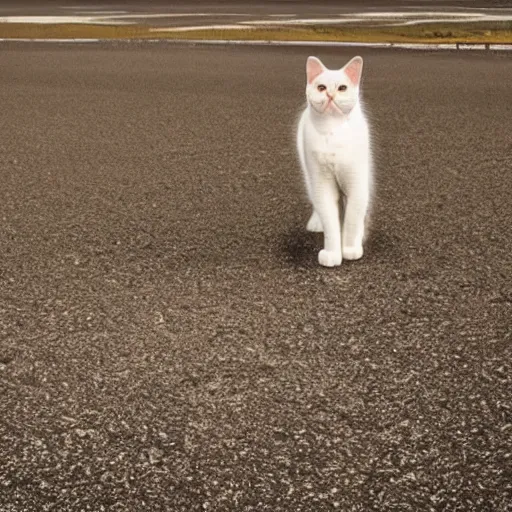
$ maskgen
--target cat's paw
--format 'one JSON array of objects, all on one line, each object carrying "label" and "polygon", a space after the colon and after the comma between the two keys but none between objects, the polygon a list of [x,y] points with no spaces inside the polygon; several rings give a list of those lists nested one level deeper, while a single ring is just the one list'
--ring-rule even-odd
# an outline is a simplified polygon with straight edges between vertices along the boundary
[{"label": "cat's paw", "polygon": [[354,246],[350,247],[344,247],[343,250],[343,258],[349,260],[355,260],[360,259],[363,255],[363,247],[361,246]]},{"label": "cat's paw", "polygon": [[342,257],[341,253],[334,252],[332,251],[328,251],[324,249],[319,252],[318,256],[318,260],[321,265],[328,267],[338,266],[341,265]]},{"label": "cat's paw", "polygon": [[313,212],[307,224],[306,229],[311,232],[316,232],[318,233],[323,232],[323,228],[319,215],[315,212]]}]

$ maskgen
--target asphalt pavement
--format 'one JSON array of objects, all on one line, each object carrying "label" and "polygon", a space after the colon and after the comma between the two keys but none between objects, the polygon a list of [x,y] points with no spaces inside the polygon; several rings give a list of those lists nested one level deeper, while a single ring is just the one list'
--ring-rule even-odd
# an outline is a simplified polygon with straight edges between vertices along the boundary
[{"label": "asphalt pavement", "polygon": [[[512,135],[512,60],[508,53],[201,46],[125,43],[91,45],[2,43],[0,50],[0,508],[2,512],[81,511],[380,511],[431,511],[500,512],[511,510],[512,428],[511,406]],[[372,129],[376,162],[376,187],[371,232],[363,259],[327,270],[316,263],[323,237],[304,230],[310,213],[295,156],[293,130],[304,99],[304,68],[307,55],[315,54],[331,67],[343,65],[357,51],[365,60],[363,91]]]},{"label": "asphalt pavement", "polygon": [[264,2],[260,0],[225,0],[218,2],[211,0],[153,0],[149,1],[137,0],[83,0],[79,2],[75,0],[4,0],[0,8],[19,11],[27,9],[33,12],[37,10],[60,9],[83,10],[106,9],[112,10],[121,9],[128,9],[135,12],[155,9],[173,11],[186,10],[190,12],[205,8],[220,12],[225,9],[236,7],[243,12],[248,12],[295,11],[300,13],[320,11],[327,11],[336,12],[348,9],[352,10],[381,9],[391,10],[396,9],[468,9],[510,9],[510,3],[506,0],[431,0],[427,2],[420,0],[366,0],[363,5],[357,0],[320,0],[313,2],[306,0],[274,0],[270,2]]},{"label": "asphalt pavement", "polygon": [[[171,26],[190,25],[192,20],[194,25],[207,25],[213,23],[227,23],[239,21],[259,20],[274,16],[296,16],[300,18],[330,18],[353,13],[390,12],[438,13],[447,12],[480,14],[489,13],[509,13],[512,8],[509,0],[431,0],[427,2],[419,0],[367,0],[363,3],[357,0],[321,0],[313,2],[304,0],[286,0],[267,2],[256,0],[243,1],[239,0],[224,0],[220,3],[209,0],[151,0],[150,2],[138,0],[85,0],[78,2],[74,0],[7,0],[0,3],[0,16],[42,16],[99,15],[105,13],[135,16],[140,13],[140,18],[128,19],[132,22]],[[175,16],[168,18],[153,17],[166,13]],[[145,15],[154,16],[145,20]]]}]

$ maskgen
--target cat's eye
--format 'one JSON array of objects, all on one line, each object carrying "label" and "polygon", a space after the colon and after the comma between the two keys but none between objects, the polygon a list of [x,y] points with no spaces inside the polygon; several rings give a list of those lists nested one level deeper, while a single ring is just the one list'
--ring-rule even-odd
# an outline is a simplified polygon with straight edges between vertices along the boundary
[{"label": "cat's eye", "polygon": [[347,90],[347,86],[345,85],[341,85],[338,87],[338,91],[345,91]]},{"label": "cat's eye", "polygon": [[318,85],[317,88],[318,91],[322,92],[326,90],[326,86],[324,85]]}]

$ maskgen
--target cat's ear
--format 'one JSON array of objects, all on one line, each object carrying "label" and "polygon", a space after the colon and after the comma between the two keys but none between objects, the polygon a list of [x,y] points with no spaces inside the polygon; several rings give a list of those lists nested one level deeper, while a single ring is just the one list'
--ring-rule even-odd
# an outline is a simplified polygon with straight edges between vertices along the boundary
[{"label": "cat's ear", "polygon": [[316,77],[326,70],[326,69],[320,60],[316,57],[310,56],[307,60],[306,73],[307,71],[307,80],[308,84],[312,83]]},{"label": "cat's ear", "polygon": [[361,78],[363,65],[363,60],[361,56],[356,56],[347,63],[342,69],[352,82],[354,85],[358,86]]}]

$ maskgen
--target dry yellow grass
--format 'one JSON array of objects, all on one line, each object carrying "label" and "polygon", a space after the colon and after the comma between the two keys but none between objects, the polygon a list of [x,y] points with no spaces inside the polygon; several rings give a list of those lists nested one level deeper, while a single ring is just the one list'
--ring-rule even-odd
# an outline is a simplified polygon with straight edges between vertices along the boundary
[{"label": "dry yellow grass", "polygon": [[363,42],[422,43],[512,43],[512,22],[501,22],[491,26],[480,23],[462,23],[420,24],[412,26],[397,26],[393,27],[377,26],[348,26],[338,27],[326,26],[280,27],[260,27],[247,30],[227,29],[203,29],[191,31],[154,31],[148,26],[134,25],[126,26],[82,24],[50,24],[46,25],[9,23],[0,25],[0,38],[19,38],[42,39],[57,38],[61,39],[88,38],[111,39],[175,39],[258,40],[342,41]]}]

